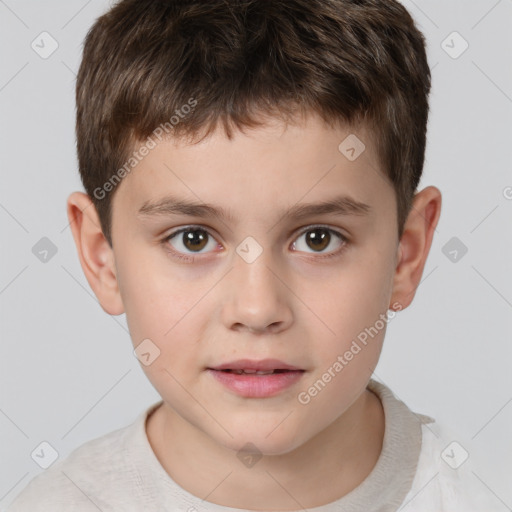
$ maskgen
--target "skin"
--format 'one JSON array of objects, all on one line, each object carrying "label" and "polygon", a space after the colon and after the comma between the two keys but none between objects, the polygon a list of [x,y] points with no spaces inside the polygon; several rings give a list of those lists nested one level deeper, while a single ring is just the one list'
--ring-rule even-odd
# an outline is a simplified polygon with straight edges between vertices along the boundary
[{"label": "skin", "polygon": [[[119,185],[113,198],[112,249],[103,236],[95,208],[87,195],[77,191],[68,198],[68,213],[82,268],[104,311],[115,316],[125,312],[134,346],[149,337],[161,353],[144,371],[164,401],[147,421],[146,430],[151,446],[164,469],[182,488],[208,501],[227,506],[257,510],[295,510],[323,505],[346,495],[369,475],[381,452],[385,419],[379,398],[365,388],[380,357],[385,327],[307,404],[298,402],[298,394],[308,390],[366,328],[372,326],[387,309],[405,309],[411,302],[421,278],[441,209],[441,193],[431,186],[417,193],[400,241],[397,234],[396,202],[393,187],[382,171],[369,134],[362,128],[328,127],[314,114],[288,126],[276,119],[228,139],[220,129],[196,145],[173,139],[158,144]],[[242,398],[219,383],[204,369],[241,358],[258,359],[275,358],[306,370],[298,383],[271,398]],[[168,195],[221,207],[232,212],[233,220],[177,215],[146,217],[137,214],[142,204]],[[282,210],[300,204],[321,202],[343,193],[372,207],[367,215],[320,214],[300,219],[283,217]],[[181,236],[166,242],[162,240],[177,229],[191,225],[205,229],[212,237],[199,255],[183,245]],[[302,229],[319,223],[346,236],[345,245],[334,236],[324,249],[309,245]],[[349,161],[337,147],[351,133],[356,133],[367,147],[355,161]],[[254,262],[246,263],[235,250],[247,236],[253,237],[264,250]],[[249,441],[264,455],[254,466],[245,467],[236,452]],[[184,261],[172,255],[172,249],[195,259]],[[339,252],[329,259],[320,256]]]}]

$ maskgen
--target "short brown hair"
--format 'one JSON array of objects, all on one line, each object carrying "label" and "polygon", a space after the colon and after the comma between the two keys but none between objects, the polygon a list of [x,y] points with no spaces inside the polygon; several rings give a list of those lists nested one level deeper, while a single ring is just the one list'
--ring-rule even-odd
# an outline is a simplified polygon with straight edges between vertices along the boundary
[{"label": "short brown hair", "polygon": [[362,121],[370,128],[385,175],[390,179],[396,194],[399,238],[423,170],[430,85],[430,74],[425,51],[425,41],[406,9],[395,0],[174,0],[121,0],[95,22],[87,34],[76,86],[77,116],[76,128],[78,160],[82,183],[97,209],[104,234],[111,246],[111,205],[114,192],[111,177],[126,175],[119,172],[136,143],[146,140],[159,126],[166,123],[192,99],[199,106],[173,126],[173,137],[208,135],[221,120],[227,137],[231,138],[231,126],[241,129],[261,125],[262,114],[292,119],[300,113],[315,112],[330,124],[346,123],[350,126]]}]

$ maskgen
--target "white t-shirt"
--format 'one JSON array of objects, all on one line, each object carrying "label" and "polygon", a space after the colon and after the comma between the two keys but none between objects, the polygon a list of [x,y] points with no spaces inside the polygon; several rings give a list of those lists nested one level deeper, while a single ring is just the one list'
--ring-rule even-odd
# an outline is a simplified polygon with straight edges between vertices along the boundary
[{"label": "white t-shirt", "polygon": [[[470,469],[461,445],[452,444],[445,431],[430,417],[414,413],[383,384],[372,379],[367,387],[381,399],[385,416],[385,430],[382,450],[374,469],[361,484],[345,496],[329,504],[307,509],[310,512],[500,512],[504,506],[477,479]],[[57,462],[35,477],[14,501],[7,512],[105,512],[120,511],[169,512],[173,511],[194,512],[249,512],[245,510],[218,505],[204,500],[188,492],[171,479],[157,459],[149,443],[145,428],[146,418],[162,402],[158,402],[139,415],[133,424],[88,442],[76,449],[65,459]]]}]

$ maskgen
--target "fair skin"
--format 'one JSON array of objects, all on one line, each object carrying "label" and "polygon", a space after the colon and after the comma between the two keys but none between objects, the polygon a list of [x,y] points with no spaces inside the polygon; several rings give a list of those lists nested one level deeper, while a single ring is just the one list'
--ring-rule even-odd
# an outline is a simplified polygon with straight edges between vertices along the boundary
[{"label": "fair skin", "polygon": [[[400,241],[397,234],[396,202],[393,188],[383,173],[369,136],[364,129],[330,128],[313,115],[304,122],[286,126],[276,120],[228,139],[220,128],[197,145],[173,139],[158,144],[119,185],[113,198],[112,249],[104,238],[94,206],[86,195],[77,191],[68,198],[68,214],[83,270],[104,311],[113,315],[125,313],[134,346],[149,338],[160,349],[160,356],[143,369],[164,401],[145,425],[150,443],[163,468],[182,488],[207,501],[231,507],[258,510],[296,510],[323,505],[349,493],[369,475],[381,452],[385,420],[380,400],[365,387],[380,357],[385,327],[307,404],[298,401],[299,393],[309,390],[366,327],[372,326],[389,309],[403,309],[410,304],[418,287],[442,206],[439,189],[430,186],[417,193]],[[242,358],[255,359],[275,358],[305,370],[299,381],[275,396],[258,398],[240,396],[213,379],[206,368]],[[199,217],[186,214],[138,215],[141,206],[169,196],[198,203],[206,203],[228,211],[233,218]],[[292,206],[324,202],[343,195],[370,206],[365,214],[316,213],[300,218],[283,215]],[[169,234],[190,225],[205,231],[207,242],[199,252],[183,243],[183,234],[164,242]],[[366,150],[353,162],[338,151],[338,146],[351,132],[365,142]],[[264,251],[248,264],[235,250],[250,235]],[[236,455],[248,441],[257,447],[263,457],[249,468]],[[344,235],[346,243],[330,232],[322,231],[329,242],[320,248],[308,242],[318,225]]]}]

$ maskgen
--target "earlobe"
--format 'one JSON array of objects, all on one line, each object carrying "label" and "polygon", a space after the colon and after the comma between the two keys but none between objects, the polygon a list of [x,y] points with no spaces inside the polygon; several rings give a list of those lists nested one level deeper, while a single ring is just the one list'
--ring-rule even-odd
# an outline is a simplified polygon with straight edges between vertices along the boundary
[{"label": "earlobe", "polygon": [[431,245],[434,233],[440,216],[441,206],[441,193],[436,187],[430,186],[415,195],[413,205],[404,227],[398,250],[398,258],[394,278],[392,297],[390,303],[394,304],[398,302],[403,310],[412,302],[417,288],[420,282]]},{"label": "earlobe", "polygon": [[88,195],[81,192],[73,192],[67,200],[67,214],[81,265],[85,275],[91,287],[105,312],[112,315],[122,314],[124,310],[118,285],[113,251],[105,237],[102,231],[98,215],[95,207]]}]

